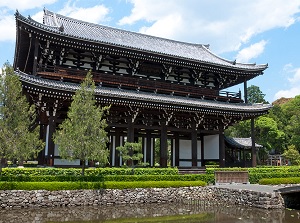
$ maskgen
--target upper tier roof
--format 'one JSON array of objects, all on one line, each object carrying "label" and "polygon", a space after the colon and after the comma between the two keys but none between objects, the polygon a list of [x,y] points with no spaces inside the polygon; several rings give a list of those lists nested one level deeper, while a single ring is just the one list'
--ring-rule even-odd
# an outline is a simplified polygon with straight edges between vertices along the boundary
[{"label": "upper tier roof", "polygon": [[235,69],[258,71],[262,71],[266,69],[268,65],[244,64],[238,63],[221,58],[214,54],[209,50],[207,45],[181,42],[172,40],[123,30],[86,22],[78,20],[49,11],[45,9],[44,11],[43,24],[37,22],[29,18],[22,17],[17,11],[16,18],[23,21],[32,26],[34,26],[47,32],[51,32],[63,36],[79,39],[90,42],[95,42],[116,47],[134,50],[139,52],[143,52],[180,59],[208,64]]}]

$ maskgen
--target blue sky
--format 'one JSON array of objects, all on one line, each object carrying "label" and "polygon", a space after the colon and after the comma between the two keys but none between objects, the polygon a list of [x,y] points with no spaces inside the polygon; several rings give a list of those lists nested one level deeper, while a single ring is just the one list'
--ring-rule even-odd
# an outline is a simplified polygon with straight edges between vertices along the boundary
[{"label": "blue sky", "polygon": [[[293,97],[300,94],[300,0],[294,0],[164,0],[37,0],[0,0],[0,65],[7,61],[13,63],[15,43],[15,25],[14,14],[17,9],[24,16],[29,16],[38,21],[42,22],[43,8],[78,19],[95,23],[166,38],[187,42],[209,44],[212,51],[225,59],[246,63],[268,64],[269,68],[265,72],[265,74],[249,81],[248,86],[257,84],[266,96],[266,100],[272,102],[281,97]],[[238,91],[239,87],[242,91],[243,85],[228,90]]]}]

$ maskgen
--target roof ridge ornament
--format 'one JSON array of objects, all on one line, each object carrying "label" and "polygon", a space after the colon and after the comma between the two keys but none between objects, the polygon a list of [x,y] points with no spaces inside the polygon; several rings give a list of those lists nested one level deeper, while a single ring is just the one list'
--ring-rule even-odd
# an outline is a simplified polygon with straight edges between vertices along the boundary
[{"label": "roof ridge ornament", "polygon": [[59,28],[60,33],[61,32],[64,32],[64,28],[63,23]]}]

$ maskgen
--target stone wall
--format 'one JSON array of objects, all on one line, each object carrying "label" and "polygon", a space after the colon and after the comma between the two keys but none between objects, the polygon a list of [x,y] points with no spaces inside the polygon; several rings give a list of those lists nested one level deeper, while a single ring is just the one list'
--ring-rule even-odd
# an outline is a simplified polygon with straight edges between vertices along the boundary
[{"label": "stone wall", "polygon": [[284,202],[280,194],[276,192],[270,193],[265,193],[243,190],[239,190],[211,187],[185,187],[181,188],[143,188],[118,190],[114,189],[96,190],[75,190],[53,191],[39,190],[31,191],[13,190],[9,191],[7,190],[0,191],[0,204],[1,208],[16,208],[39,207],[77,206],[100,205],[125,204],[156,203],[161,203],[176,202],[187,203],[208,202],[216,204],[243,205],[268,209],[279,208],[284,208]]}]

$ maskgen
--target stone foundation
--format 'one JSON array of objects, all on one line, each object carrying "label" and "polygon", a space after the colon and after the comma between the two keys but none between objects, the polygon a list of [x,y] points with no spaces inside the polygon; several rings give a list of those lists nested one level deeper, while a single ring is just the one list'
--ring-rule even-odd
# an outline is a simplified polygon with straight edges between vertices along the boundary
[{"label": "stone foundation", "polygon": [[56,191],[36,190],[32,191],[14,190],[9,191],[7,190],[0,191],[0,204],[1,208],[17,208],[40,207],[78,206],[125,204],[156,203],[166,203],[170,202],[185,203],[191,203],[208,202],[216,204],[239,205],[245,205],[251,207],[255,207],[267,209],[284,208],[284,201],[279,192],[266,193],[244,190],[229,189],[210,187],[183,187],[181,188],[143,188],[118,190],[116,189],[94,190],[72,190]]}]

